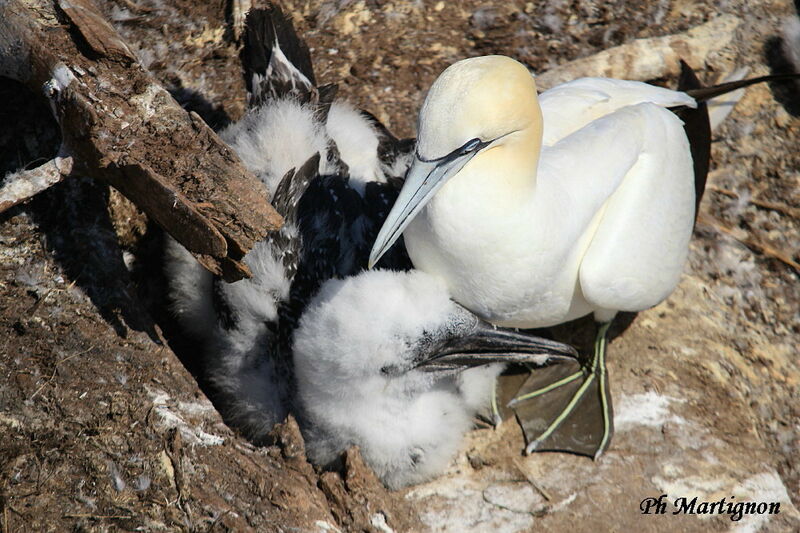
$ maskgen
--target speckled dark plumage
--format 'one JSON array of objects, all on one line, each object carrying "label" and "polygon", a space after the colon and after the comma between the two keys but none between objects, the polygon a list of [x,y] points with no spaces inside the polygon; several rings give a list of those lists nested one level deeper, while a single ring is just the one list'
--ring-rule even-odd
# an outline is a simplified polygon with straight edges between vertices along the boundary
[{"label": "speckled dark plumage", "polygon": [[[271,200],[276,211],[284,217],[284,228],[268,236],[267,241],[274,255],[279,256],[291,287],[289,297],[278,302],[279,316],[277,323],[268,325],[282,353],[289,354],[292,333],[306,304],[324,282],[331,278],[355,275],[365,268],[372,243],[402,187],[402,176],[389,176],[385,183],[368,182],[362,195],[349,185],[349,167],[341,158],[337,147],[331,139],[325,154],[316,154],[301,167],[287,173],[280,181]],[[315,118],[324,124],[337,91],[335,83],[316,87],[306,82],[315,80],[307,47],[295,33],[290,22],[276,6],[263,9],[253,9],[248,15],[241,56],[245,80],[250,96],[250,107],[255,108],[275,99],[292,98],[316,108]],[[361,111],[362,115],[374,128],[379,139],[378,156],[385,168],[394,168],[400,159],[413,153],[414,139],[397,139],[372,113]],[[222,281],[215,278],[213,303],[220,324],[228,330],[236,326],[236,318],[220,287]],[[401,240],[377,265],[383,268],[406,270],[412,267]],[[325,157],[329,173],[321,176],[318,171],[320,157]],[[282,54],[274,54],[275,42],[279,44]],[[281,58],[287,58],[292,64],[282,63]]]},{"label": "speckled dark plumage", "polygon": [[[250,95],[249,103],[252,108],[270,99],[292,95],[306,103],[316,96],[317,90],[308,47],[296,34],[290,21],[277,6],[270,5],[264,8],[251,10],[248,14],[240,58],[245,74],[245,84]],[[274,57],[274,45],[279,42],[281,52],[289,62],[287,63]]]}]

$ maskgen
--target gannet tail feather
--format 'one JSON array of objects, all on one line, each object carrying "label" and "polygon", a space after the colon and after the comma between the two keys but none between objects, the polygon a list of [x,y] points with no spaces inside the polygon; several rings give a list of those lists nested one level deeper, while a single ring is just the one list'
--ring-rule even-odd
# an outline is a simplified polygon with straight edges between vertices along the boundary
[{"label": "gannet tail feather", "polygon": [[743,80],[733,81],[709,87],[695,89],[684,91],[694,98],[697,102],[705,101],[741,88],[747,87],[758,83],[794,80],[800,79],[800,73],[786,73],[782,74],[768,75]]},{"label": "gannet tail feather", "polygon": [[[696,109],[685,106],[672,109],[684,123],[684,130],[689,141],[694,170],[695,196],[695,218],[696,218],[704,191],[710,163],[711,130],[707,103],[699,99]],[[689,93],[703,88],[702,84],[692,68],[681,59],[681,72],[678,83],[678,90]]]},{"label": "gannet tail feather", "polygon": [[246,85],[249,95],[249,106],[255,107],[270,99],[293,95],[306,102],[310,101],[316,97],[317,91],[310,55],[307,45],[297,35],[289,18],[274,4],[262,9],[253,9],[248,13],[243,40],[244,45],[240,54]]},{"label": "gannet tail feather", "polygon": [[684,129],[688,139],[694,167],[695,189],[695,218],[696,218],[704,191],[710,163],[711,126],[706,102],[711,99],[754,84],[765,82],[800,79],[800,74],[783,74],[763,76],[749,79],[732,81],[709,87],[703,87],[700,81],[691,67],[681,59],[681,72],[678,83],[678,91],[682,91],[694,98],[698,104],[696,108],[685,106],[671,108],[684,123]]}]

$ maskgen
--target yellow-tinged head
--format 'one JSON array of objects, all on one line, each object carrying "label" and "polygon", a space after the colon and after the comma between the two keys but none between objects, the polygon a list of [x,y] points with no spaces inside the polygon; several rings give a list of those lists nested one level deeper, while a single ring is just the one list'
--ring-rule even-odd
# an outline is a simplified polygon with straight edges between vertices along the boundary
[{"label": "yellow-tinged head", "polygon": [[485,143],[495,140],[502,142],[502,137],[510,133],[531,128],[541,131],[542,117],[533,76],[523,64],[506,56],[493,55],[466,59],[451,65],[439,76],[430,89],[420,113],[417,152],[424,159],[440,158],[450,153],[472,139],[479,139]]},{"label": "yellow-tinged head", "polygon": [[[454,177],[475,157],[475,164],[496,169],[502,165],[505,182],[524,186],[524,179],[535,175],[542,134],[542,116],[533,77],[524,65],[506,56],[487,56],[462,60],[448,67],[432,85],[420,113],[416,153],[399,196],[378,235],[370,255],[369,266],[373,265],[397,239],[409,223],[446,181]],[[514,180],[512,176],[523,178]]]}]

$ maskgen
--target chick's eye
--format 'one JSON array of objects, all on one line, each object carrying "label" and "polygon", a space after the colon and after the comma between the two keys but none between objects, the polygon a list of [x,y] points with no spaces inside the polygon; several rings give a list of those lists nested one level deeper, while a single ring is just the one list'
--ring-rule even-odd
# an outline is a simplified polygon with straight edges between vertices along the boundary
[{"label": "chick's eye", "polygon": [[398,371],[398,367],[394,365],[388,365],[383,367],[382,367],[380,371],[382,375],[387,376],[395,375]]}]

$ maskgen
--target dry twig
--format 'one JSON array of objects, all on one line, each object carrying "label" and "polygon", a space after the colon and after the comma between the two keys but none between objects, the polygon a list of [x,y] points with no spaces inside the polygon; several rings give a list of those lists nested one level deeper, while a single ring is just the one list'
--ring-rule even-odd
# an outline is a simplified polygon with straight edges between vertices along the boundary
[{"label": "dry twig", "polygon": [[539,486],[535,479],[530,475],[525,467],[521,463],[518,458],[514,458],[514,465],[521,474],[525,477],[526,481],[544,497],[548,502],[552,502],[552,498],[549,493]]},{"label": "dry twig", "polygon": [[719,232],[730,236],[742,244],[756,252],[778,260],[791,267],[800,274],[800,264],[793,259],[790,255],[782,251],[747,234],[741,229],[728,226],[710,215],[701,212],[698,218],[698,222],[711,228]]},{"label": "dry twig", "polygon": [[[773,210],[795,218],[800,219],[800,209],[781,203],[765,201],[753,198],[749,198],[748,202],[754,205],[767,209]],[[708,184],[705,189],[719,193],[732,198],[738,199],[740,196],[737,192],[727,189]]]}]

